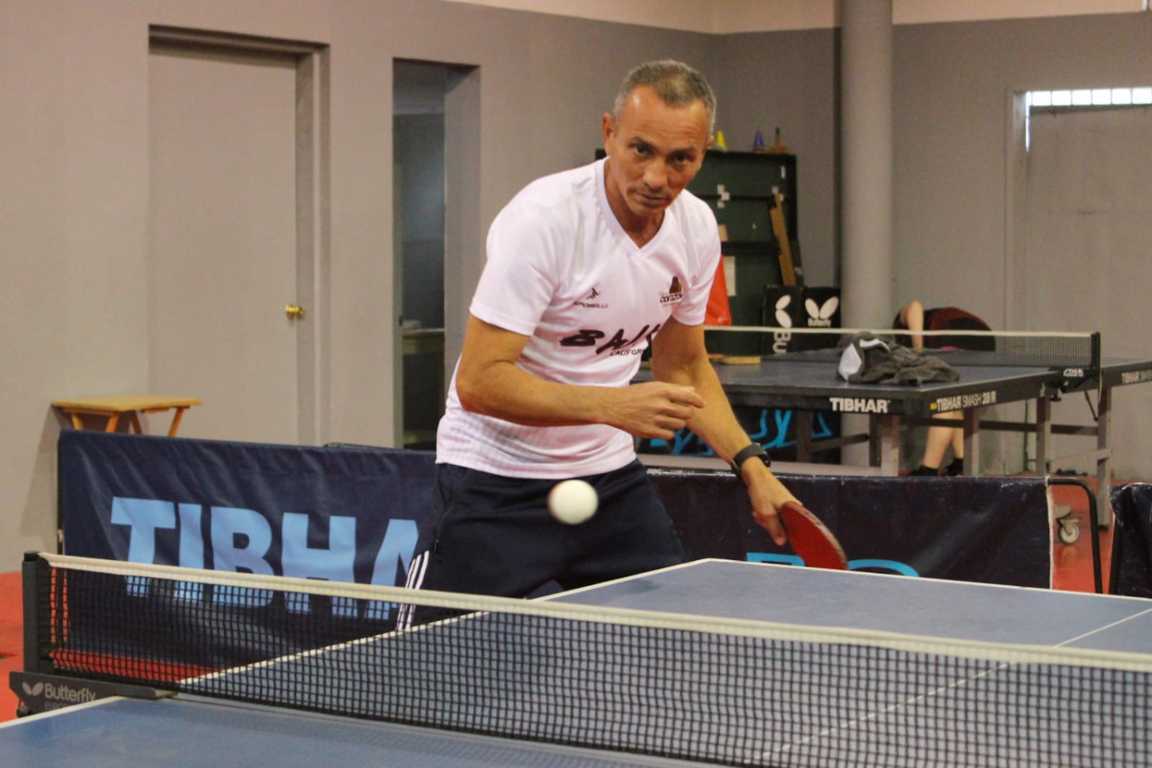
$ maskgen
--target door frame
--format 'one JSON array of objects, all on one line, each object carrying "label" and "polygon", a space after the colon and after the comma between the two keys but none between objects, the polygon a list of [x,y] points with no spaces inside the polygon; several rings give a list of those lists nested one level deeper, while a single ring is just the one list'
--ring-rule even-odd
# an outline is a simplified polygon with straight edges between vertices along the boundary
[{"label": "door frame", "polygon": [[295,63],[296,112],[295,117],[296,212],[296,276],[297,292],[294,303],[307,309],[304,319],[297,324],[297,435],[301,444],[321,444],[327,440],[331,429],[330,335],[331,323],[330,274],[330,84],[328,47],[324,44],[248,35],[239,35],[151,24],[148,33],[149,48],[180,49],[210,53],[273,54],[290,57]]}]

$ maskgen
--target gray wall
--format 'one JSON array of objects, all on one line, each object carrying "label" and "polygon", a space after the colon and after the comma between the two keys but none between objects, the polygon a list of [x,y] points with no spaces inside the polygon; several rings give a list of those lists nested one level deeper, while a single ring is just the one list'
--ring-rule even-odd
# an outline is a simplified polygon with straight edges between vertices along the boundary
[{"label": "gray wall", "polygon": [[[897,26],[894,43],[895,245],[897,300],[921,298],[929,304],[967,305],[1000,328],[1005,326],[1005,276],[1009,94],[1015,91],[1152,84],[1152,14],[1134,13],[1024,20]],[[838,30],[824,30],[738,34],[717,38],[717,66],[711,74],[720,99],[719,125],[724,129],[731,149],[749,149],[754,131],[782,127],[785,143],[798,154],[800,237],[810,281],[835,285],[839,280],[838,91]]]},{"label": "gray wall", "polygon": [[[1152,13],[1009,21],[897,27],[895,55],[895,230],[898,300],[921,297],[929,304],[956,304],[969,307],[999,328],[1011,319],[1006,316],[1005,275],[1009,181],[1007,173],[1009,94],[1014,91],[1152,84]],[[1055,256],[1050,268],[1065,269],[1078,265],[1075,253]]]},{"label": "gray wall", "polygon": [[[735,149],[748,145],[755,130],[782,126],[785,140],[800,156],[800,235],[812,281],[830,283],[837,278],[836,34],[830,30],[718,37],[422,0],[140,1],[0,0],[0,296],[8,318],[0,331],[5,364],[0,380],[0,569],[15,568],[19,551],[50,546],[55,499],[55,421],[47,403],[67,394],[140,391],[149,381],[147,310],[148,135],[147,44],[149,23],[316,42],[330,45],[331,165],[331,405],[329,441],[380,442],[392,431],[391,244],[392,58],[420,59],[479,66],[478,212],[464,221],[475,246],[463,269],[462,283],[471,287],[480,272],[484,228],[508,198],[534,176],[588,161],[599,140],[598,120],[624,70],[641,60],[669,55],[697,63],[713,79],[721,99],[720,121]],[[897,297],[965,304],[1002,322],[1007,92],[1016,89],[1146,83],[1152,78],[1152,17],[1129,15],[899,27],[895,52]]]}]

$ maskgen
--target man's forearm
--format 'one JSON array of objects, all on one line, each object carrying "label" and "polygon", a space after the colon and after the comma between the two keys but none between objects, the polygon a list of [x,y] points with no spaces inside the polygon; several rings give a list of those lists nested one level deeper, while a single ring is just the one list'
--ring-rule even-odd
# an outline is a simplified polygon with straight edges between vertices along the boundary
[{"label": "man's forearm", "polygon": [[696,412],[687,426],[708,444],[719,457],[728,462],[735,454],[749,444],[750,439],[737,420],[717,375],[710,362],[705,358],[684,367],[657,368],[653,371],[660,380],[694,387],[706,404]]},{"label": "man's forearm", "polygon": [[664,382],[648,382],[621,387],[577,386],[546,381],[509,363],[497,362],[457,379],[457,392],[464,409],[530,426],[566,426],[588,424],[606,424],[636,436],[669,439],[689,422],[705,401],[692,388]]},{"label": "man's forearm", "polygon": [[[692,416],[686,425],[710,446],[719,457],[728,462],[752,441],[738,422],[714,369],[705,355],[699,355],[680,365],[654,362],[653,372],[660,380],[693,387],[701,396],[704,403]],[[766,529],[777,544],[782,545],[786,542],[786,534],[775,511],[783,504],[796,499],[766,465],[759,461],[748,460],[740,468],[740,477],[747,489],[755,521]]]},{"label": "man's forearm", "polygon": [[500,362],[486,366],[482,372],[474,376],[475,381],[457,379],[457,393],[463,407],[467,410],[529,426],[568,426],[603,422],[606,409],[603,403],[606,388],[564,384],[548,381],[532,374],[512,363]]}]

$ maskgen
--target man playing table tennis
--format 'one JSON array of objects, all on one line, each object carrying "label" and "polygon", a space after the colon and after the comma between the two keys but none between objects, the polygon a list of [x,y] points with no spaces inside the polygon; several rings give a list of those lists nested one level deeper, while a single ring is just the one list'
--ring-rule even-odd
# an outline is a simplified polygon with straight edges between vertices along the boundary
[{"label": "man playing table tennis", "polygon": [[[434,525],[429,548],[412,562],[408,586],[522,597],[551,582],[570,588],[679,563],[685,555],[667,514],[634,452],[634,436],[669,439],[687,425],[732,464],[746,485],[754,517],[780,544],[786,540],[776,510],[793,496],[770,471],[762,449],[740,427],[706,355],[702,322],[721,251],[717,223],[708,205],[684,190],[700,168],[712,136],[716,99],[700,73],[677,61],[642,64],[626,76],[612,110],[601,117],[606,160],[536,180],[515,196],[494,220],[487,238],[487,261],[471,305],[465,338],[438,432]],[[593,484],[600,500],[597,515],[582,525],[557,524],[546,511],[546,497],[556,482],[577,476]],[[643,352],[651,344],[654,381],[631,385]]]},{"label": "man playing table tennis", "polygon": [[[971,330],[978,331],[989,331],[990,327],[978,317],[964,310],[954,307],[944,307],[928,309],[918,300],[913,300],[899,310],[893,322],[894,329],[909,331],[913,349],[921,353],[926,346],[933,349],[958,348],[983,349],[987,347],[987,339],[978,337],[922,336],[921,331]],[[941,474],[941,467],[947,449],[951,446],[954,458],[945,469],[944,474],[952,476],[963,474],[964,444],[962,427],[931,426],[928,430],[923,456],[919,466],[910,473],[914,476],[935,476]],[[963,417],[961,411],[938,413],[935,418],[960,421]]]}]

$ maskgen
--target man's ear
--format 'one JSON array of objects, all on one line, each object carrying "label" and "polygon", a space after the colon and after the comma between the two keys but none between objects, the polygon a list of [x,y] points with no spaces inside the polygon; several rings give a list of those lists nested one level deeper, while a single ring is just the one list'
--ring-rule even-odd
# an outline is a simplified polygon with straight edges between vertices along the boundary
[{"label": "man's ear", "polygon": [[615,123],[613,115],[609,112],[605,112],[602,116],[602,140],[605,151],[607,152],[609,141],[615,130]]}]

